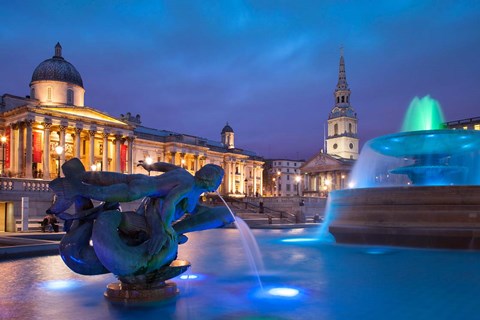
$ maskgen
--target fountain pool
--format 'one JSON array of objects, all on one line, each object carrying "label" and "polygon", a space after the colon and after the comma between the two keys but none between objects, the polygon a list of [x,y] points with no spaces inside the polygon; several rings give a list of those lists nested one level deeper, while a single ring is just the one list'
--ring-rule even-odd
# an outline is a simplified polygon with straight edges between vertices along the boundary
[{"label": "fountain pool", "polygon": [[413,249],[387,247],[355,246],[319,243],[315,238],[317,229],[253,230],[263,256],[266,271],[260,275],[265,289],[284,288],[298,290],[298,295],[278,297],[260,292],[256,278],[252,273],[242,248],[238,229],[214,229],[191,234],[188,242],[179,248],[179,258],[186,257],[193,265],[185,275],[192,279],[175,278],[181,294],[169,300],[137,306],[115,305],[103,298],[106,284],[115,280],[112,275],[84,276],[76,274],[67,268],[59,256],[50,256],[1,262],[0,319],[240,319],[468,319],[480,314],[480,305],[476,299],[480,285],[480,252]]}]

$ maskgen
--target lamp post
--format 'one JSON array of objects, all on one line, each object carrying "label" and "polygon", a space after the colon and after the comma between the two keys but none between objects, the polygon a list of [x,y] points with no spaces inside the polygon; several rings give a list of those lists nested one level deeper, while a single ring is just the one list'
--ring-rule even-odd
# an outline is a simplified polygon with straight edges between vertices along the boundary
[{"label": "lamp post", "polygon": [[2,170],[1,175],[4,176],[5,160],[5,146],[7,139],[7,137],[5,136],[1,136],[0,141],[1,141],[2,149]]},{"label": "lamp post", "polygon": [[298,174],[295,178],[295,179],[297,186],[297,196],[299,196],[299,184],[301,180],[301,178]]},{"label": "lamp post", "polygon": [[57,153],[58,159],[57,176],[59,179],[60,175],[60,168],[61,154],[62,154],[64,150],[63,146],[58,145],[58,146],[55,147],[55,152]]}]

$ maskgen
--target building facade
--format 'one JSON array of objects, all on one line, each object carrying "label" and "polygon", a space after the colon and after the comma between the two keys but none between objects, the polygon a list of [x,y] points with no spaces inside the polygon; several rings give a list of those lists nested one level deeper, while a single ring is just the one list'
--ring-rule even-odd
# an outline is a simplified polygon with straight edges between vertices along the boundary
[{"label": "building facade", "polygon": [[273,196],[284,197],[302,195],[303,186],[303,178],[300,171],[300,168],[305,161],[303,160],[281,159],[270,159],[265,161],[264,177],[263,181],[265,181],[264,195],[269,196]]},{"label": "building facade", "polygon": [[450,121],[443,124],[447,128],[453,129],[474,130],[480,130],[480,117],[476,117],[474,118],[470,118],[452,121]]},{"label": "building facade", "polygon": [[253,152],[235,147],[233,129],[227,124],[221,132],[219,141],[142,126],[140,115],[133,116],[129,113],[116,118],[97,109],[85,105],[85,91],[81,75],[74,66],[63,57],[61,44],[57,43],[53,57],[44,61],[34,70],[30,84],[30,95],[25,97],[6,94],[0,97],[0,135],[2,136],[1,173],[3,177],[50,180],[61,174],[60,167],[65,161],[74,157],[79,158],[87,170],[112,171],[126,173],[146,173],[141,167],[137,167],[138,163],[149,158],[155,161],[164,161],[183,167],[193,174],[208,162],[219,165],[225,169],[225,178],[219,190],[222,194],[241,196],[248,194],[261,193],[263,188],[262,182],[263,160]]}]

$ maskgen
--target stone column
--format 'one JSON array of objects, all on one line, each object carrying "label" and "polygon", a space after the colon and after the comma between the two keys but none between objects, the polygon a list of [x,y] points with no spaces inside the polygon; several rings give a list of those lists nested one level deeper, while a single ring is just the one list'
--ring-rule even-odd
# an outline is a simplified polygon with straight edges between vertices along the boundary
[{"label": "stone column", "polygon": [[74,145],[75,145],[74,157],[79,158],[80,160],[81,146],[81,136],[82,128],[80,127],[75,127]]},{"label": "stone column", "polygon": [[115,142],[115,171],[117,172],[121,172],[121,164],[120,166],[121,158],[121,143],[122,135],[118,134],[115,136],[114,144]]},{"label": "stone column", "polygon": [[10,166],[9,170],[13,173],[16,172],[16,166],[17,164],[15,147],[17,142],[16,134],[15,133],[18,129],[18,125],[16,124],[11,124],[10,127],[11,127],[9,140],[10,146]]},{"label": "stone column", "polygon": [[258,169],[260,172],[259,176],[260,178],[260,187],[259,185],[260,190],[259,194],[262,195],[263,195],[263,170],[260,166]]},{"label": "stone column", "polygon": [[49,180],[50,180],[50,130],[52,125],[51,120],[47,119],[46,118],[44,123],[43,121],[44,131],[44,136],[43,157],[43,178]]},{"label": "stone column", "polygon": [[172,151],[171,154],[171,163],[175,165],[176,152]]},{"label": "stone column", "polygon": [[61,166],[65,161],[66,146],[65,142],[65,138],[66,126],[64,125],[60,125],[59,130],[60,130],[59,132],[60,138],[59,145],[63,147],[63,151],[61,155],[60,156],[60,161],[59,165],[61,169]]},{"label": "stone column", "polygon": [[199,169],[199,155],[194,155],[194,170],[196,173]]},{"label": "stone column", "polygon": [[33,178],[32,173],[32,152],[33,154],[32,145],[32,128],[33,120],[28,120],[25,122],[26,130],[26,153],[25,160],[26,164],[25,167],[25,177],[29,179]]},{"label": "stone column", "polygon": [[257,192],[257,174],[256,176],[257,172],[257,169],[255,165],[255,164],[252,165],[253,175],[253,196],[256,196]]},{"label": "stone column", "polygon": [[106,131],[105,130],[102,134],[103,140],[103,147],[102,166],[102,171],[108,171],[108,141],[109,133]]},{"label": "stone column", "polygon": [[128,157],[127,162],[128,160],[128,173],[131,174],[133,173],[133,142],[135,138],[133,137],[128,137]]},{"label": "stone column", "polygon": [[19,129],[18,142],[17,161],[18,165],[17,170],[19,178],[20,177],[24,177],[25,172],[24,169],[24,133],[25,123],[21,122],[17,124]]},{"label": "stone column", "polygon": [[91,170],[92,165],[96,164],[95,163],[94,155],[95,141],[95,137],[96,131],[94,130],[90,130],[88,131],[89,135],[89,164],[88,164]]}]

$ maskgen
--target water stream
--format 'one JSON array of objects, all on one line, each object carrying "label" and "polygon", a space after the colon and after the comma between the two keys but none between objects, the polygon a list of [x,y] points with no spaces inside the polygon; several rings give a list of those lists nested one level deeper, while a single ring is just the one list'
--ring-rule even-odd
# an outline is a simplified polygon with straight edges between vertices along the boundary
[{"label": "water stream", "polygon": [[237,216],[235,216],[233,212],[221,195],[217,192],[216,192],[219,197],[225,205],[234,219],[236,227],[240,233],[240,236],[244,250],[250,266],[254,275],[257,279],[261,290],[263,291],[263,287],[262,282],[260,278],[260,272],[264,273],[264,266],[262,256],[259,249],[257,242],[251,230],[248,226],[244,220]]}]

